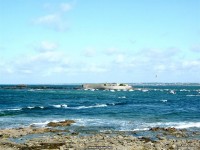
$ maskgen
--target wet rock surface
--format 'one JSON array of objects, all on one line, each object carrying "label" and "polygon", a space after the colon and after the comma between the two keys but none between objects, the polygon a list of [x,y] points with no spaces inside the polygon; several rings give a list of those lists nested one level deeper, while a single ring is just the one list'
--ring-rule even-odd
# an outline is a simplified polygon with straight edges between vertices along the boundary
[{"label": "wet rock surface", "polygon": [[52,127],[66,126],[70,126],[73,122],[74,123],[76,122],[73,120],[64,120],[66,121],[55,122],[51,122],[47,124],[47,126]]},{"label": "wet rock surface", "polygon": [[[78,133],[74,134],[74,132],[70,132],[70,134],[59,134],[64,130],[59,130],[52,128],[37,128],[29,127],[25,128],[10,129],[0,130],[0,150],[40,150],[44,149],[59,150],[89,150],[93,149],[97,150],[101,149],[106,150],[148,150],[146,149],[153,150],[169,150],[167,149],[174,150],[183,150],[187,149],[196,150],[200,149],[200,139],[167,139],[164,135],[160,136],[158,140],[153,140],[148,137],[142,137],[138,138],[131,135],[128,135],[124,132],[116,132],[118,131],[106,133],[98,133],[90,135],[81,135]],[[41,133],[46,133],[48,132],[57,134],[42,135],[44,136],[29,139],[22,143],[15,143],[8,140],[11,138],[20,138],[25,135]],[[169,134],[179,132],[184,132],[179,130],[172,128],[168,129],[164,128],[153,128],[149,131],[163,131]],[[67,122],[62,122],[64,125]]]}]

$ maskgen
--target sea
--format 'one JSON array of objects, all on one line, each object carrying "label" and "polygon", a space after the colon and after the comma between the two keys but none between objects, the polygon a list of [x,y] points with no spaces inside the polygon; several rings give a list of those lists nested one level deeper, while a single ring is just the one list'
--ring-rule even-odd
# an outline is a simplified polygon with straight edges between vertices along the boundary
[{"label": "sea", "polygon": [[200,84],[166,83],[132,83],[134,90],[127,91],[107,90],[85,90],[81,88],[81,84],[51,85],[28,85],[24,86],[8,85],[0,85],[0,129],[11,128],[25,127],[29,126],[44,127],[50,122],[56,122],[66,120],[73,120],[76,122],[71,127],[71,129],[78,129],[83,132],[96,132],[119,131],[147,131],[151,128],[156,127],[168,128],[169,127],[174,127],[178,129],[186,129],[192,131],[200,131]]}]

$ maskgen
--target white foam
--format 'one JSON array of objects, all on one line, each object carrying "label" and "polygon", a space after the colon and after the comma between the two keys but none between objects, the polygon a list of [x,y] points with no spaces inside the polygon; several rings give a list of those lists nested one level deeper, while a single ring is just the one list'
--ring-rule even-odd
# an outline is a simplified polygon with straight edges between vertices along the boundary
[{"label": "white foam", "polygon": [[146,131],[150,129],[148,128],[137,128],[135,129],[131,130],[133,131]]},{"label": "white foam", "polygon": [[27,108],[32,109],[36,107],[28,106]]},{"label": "white foam", "polygon": [[127,96],[122,96],[117,98],[123,99],[127,98],[125,97]]},{"label": "white foam", "polygon": [[9,109],[5,109],[7,110],[12,111],[22,110],[22,108],[13,108]]},{"label": "white foam", "polygon": [[163,127],[167,128],[172,127],[179,129],[190,128],[197,127],[195,128],[200,128],[200,122],[156,122],[158,123],[153,123],[147,124],[145,125],[149,125],[147,126],[152,128],[153,127]]},{"label": "white foam", "polygon": [[53,105],[53,107],[60,108],[61,108],[61,105]]},{"label": "white foam", "polygon": [[175,94],[177,93],[173,90],[169,90],[171,91],[168,93]]},{"label": "white foam", "polygon": [[53,105],[53,107],[58,108],[65,108],[69,107],[65,104],[59,104],[57,105]]},{"label": "white foam", "polygon": [[107,105],[105,104],[96,104],[98,105],[90,106],[83,106],[73,107],[70,108],[74,109],[81,109],[94,108],[103,107],[107,107]]},{"label": "white foam", "polygon": [[46,125],[51,122],[56,122],[65,121],[63,120],[50,120],[52,121],[48,121],[40,122],[32,123],[31,126],[42,127],[48,126]]},{"label": "white foam", "polygon": [[200,95],[187,95],[185,96],[191,97],[196,96],[200,96]]},{"label": "white foam", "polygon": [[194,128],[192,127],[200,128],[200,122],[189,122],[187,123],[182,123],[178,124],[175,126],[174,127],[178,129],[189,128]]},{"label": "white foam", "polygon": [[33,89],[29,89],[31,90],[27,90],[30,91],[36,91]]},{"label": "white foam", "polygon": [[190,90],[182,89],[179,91],[184,92],[190,92]]},{"label": "white foam", "polygon": [[160,100],[163,102],[167,102],[169,100]]},{"label": "white foam", "polygon": [[51,121],[47,121],[45,122],[33,123],[32,122],[31,126],[44,127]]},{"label": "white foam", "polygon": [[148,92],[150,90],[144,89],[143,88],[142,92]]}]

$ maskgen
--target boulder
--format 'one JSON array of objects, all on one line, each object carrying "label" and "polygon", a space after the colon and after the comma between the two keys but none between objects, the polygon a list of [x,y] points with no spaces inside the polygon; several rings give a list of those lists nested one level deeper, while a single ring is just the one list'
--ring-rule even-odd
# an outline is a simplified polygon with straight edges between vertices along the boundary
[{"label": "boulder", "polygon": [[74,123],[76,122],[73,120],[64,120],[66,121],[54,122],[49,122],[47,125],[47,126],[52,127],[66,126],[70,126],[73,122]]}]

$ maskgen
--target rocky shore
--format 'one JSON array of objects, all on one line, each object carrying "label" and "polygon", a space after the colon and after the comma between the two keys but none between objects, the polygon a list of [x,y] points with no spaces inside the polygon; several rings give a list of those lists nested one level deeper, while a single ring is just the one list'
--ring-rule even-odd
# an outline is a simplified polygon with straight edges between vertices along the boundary
[{"label": "rocky shore", "polygon": [[[108,132],[92,134],[84,135],[78,134],[80,133],[70,131],[66,129],[59,129],[56,127],[70,126],[75,121],[71,120],[68,120],[60,122],[50,122],[47,127],[39,128],[33,126],[21,128],[9,129],[0,130],[0,150],[45,150],[49,149],[54,150],[187,150],[200,150],[200,139],[192,139],[188,138],[189,136],[185,130],[180,130],[173,128],[152,128],[148,131],[153,132],[159,132],[156,140],[152,140],[151,138],[147,137],[136,137],[132,135],[128,135],[124,132]],[[173,137],[175,138],[166,138],[169,136]],[[200,134],[196,132],[195,134]]]}]

